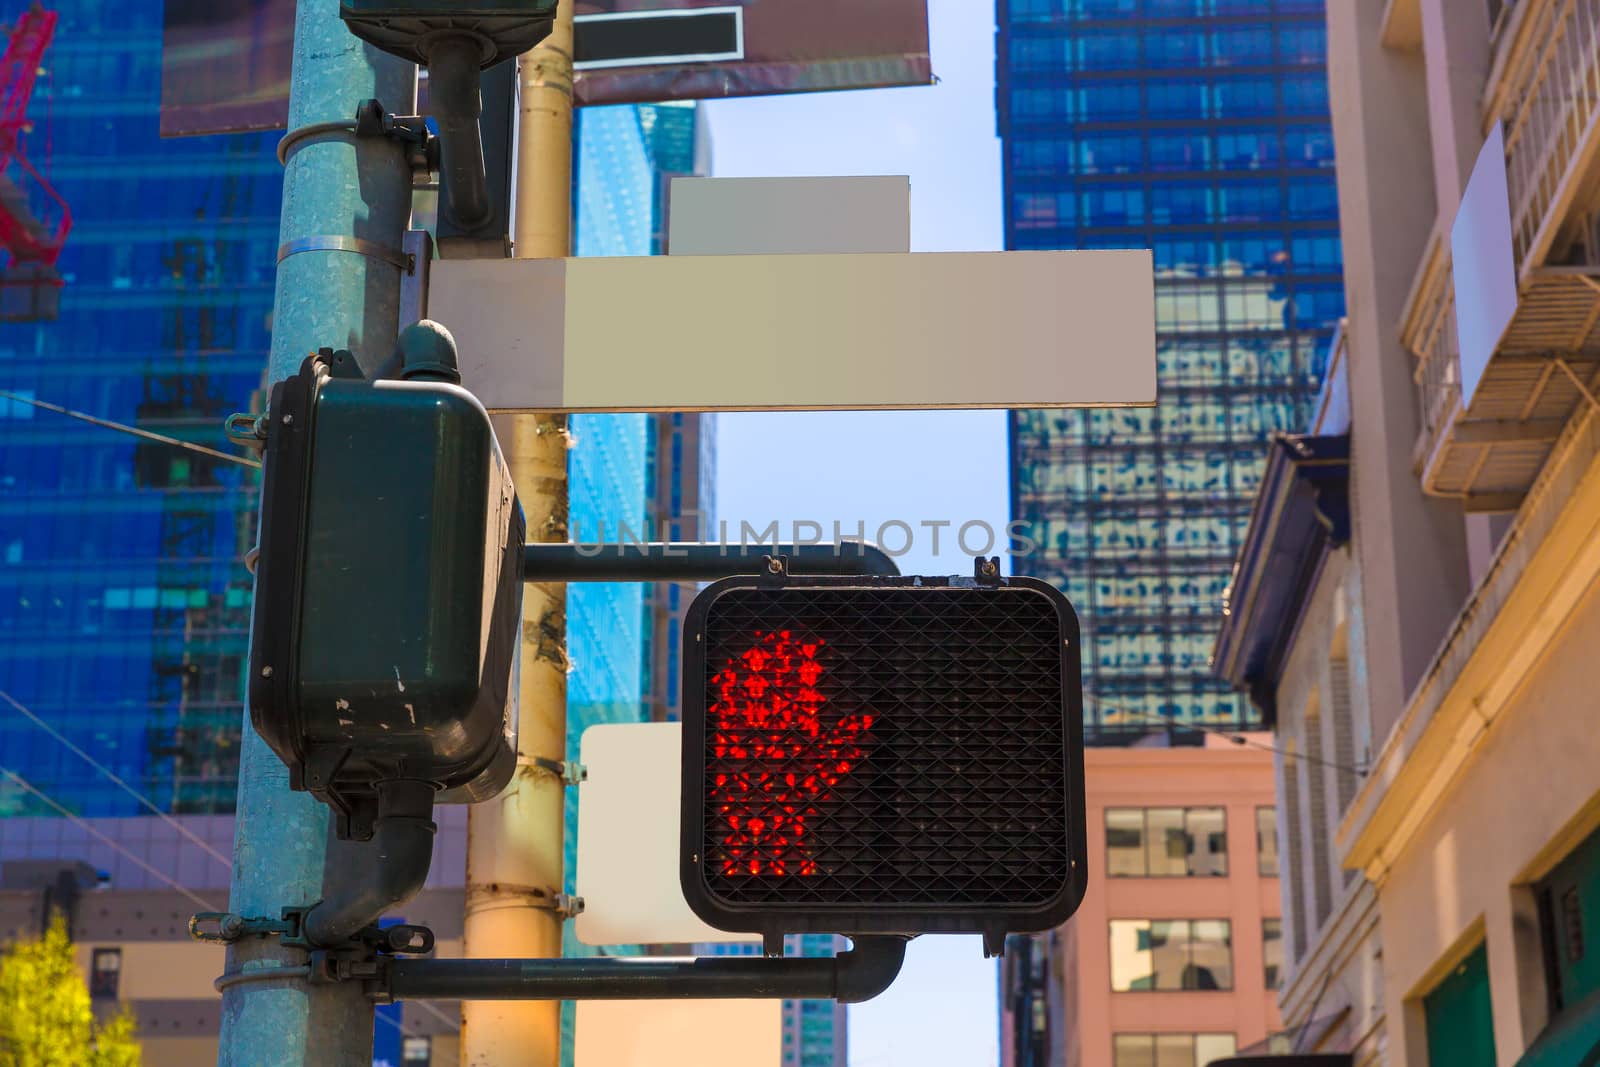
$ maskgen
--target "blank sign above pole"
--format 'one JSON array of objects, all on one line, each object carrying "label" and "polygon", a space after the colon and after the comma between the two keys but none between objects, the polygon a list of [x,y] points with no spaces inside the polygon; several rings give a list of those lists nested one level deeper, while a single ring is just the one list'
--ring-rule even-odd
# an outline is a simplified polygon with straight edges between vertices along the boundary
[{"label": "blank sign above pole", "polygon": [[808,410],[1150,406],[1156,398],[1153,272],[1148,250],[913,254],[686,256],[545,260],[445,260],[433,264],[429,314],[452,330],[459,347],[463,381],[491,411]]}]

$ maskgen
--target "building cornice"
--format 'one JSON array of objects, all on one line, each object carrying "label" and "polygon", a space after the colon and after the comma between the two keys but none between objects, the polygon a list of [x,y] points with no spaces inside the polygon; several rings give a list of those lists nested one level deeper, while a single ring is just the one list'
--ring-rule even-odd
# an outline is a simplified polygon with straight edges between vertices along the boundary
[{"label": "building cornice", "polygon": [[1343,866],[1361,869],[1379,887],[1445,796],[1452,790],[1490,729],[1500,723],[1511,699],[1526,682],[1581,601],[1600,581],[1600,412],[1583,411],[1568,425],[1480,585],[1461,613],[1381,750],[1335,837]]}]

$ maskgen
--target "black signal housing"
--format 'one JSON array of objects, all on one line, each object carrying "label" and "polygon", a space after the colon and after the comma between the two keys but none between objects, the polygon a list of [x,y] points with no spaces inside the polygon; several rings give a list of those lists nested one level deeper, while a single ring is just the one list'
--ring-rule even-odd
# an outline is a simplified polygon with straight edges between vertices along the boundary
[{"label": "black signal housing", "polygon": [[987,954],[999,954],[1006,934],[1058,927],[1078,908],[1087,882],[1079,626],[1071,604],[1051,585],[1029,578],[803,577],[776,575],[729,578],[707,587],[692,604],[685,623],[681,883],[691,910],[716,929],[762,935],[769,952],[781,951],[782,935],[813,932],[858,934],[981,933]]},{"label": "black signal housing", "polygon": [[516,660],[520,639],[522,511],[487,413],[469,392],[445,381],[367,381],[338,369],[355,365],[348,351],[307,358],[300,372],[273,386],[265,448],[260,550],[252,632],[249,701],[253,727],[287,765],[290,788],[310,792],[337,812],[339,836],[367,840],[379,812],[379,783],[392,780],[428,782],[441,802],[468,803],[489,799],[505,788],[515,770],[517,717]]}]

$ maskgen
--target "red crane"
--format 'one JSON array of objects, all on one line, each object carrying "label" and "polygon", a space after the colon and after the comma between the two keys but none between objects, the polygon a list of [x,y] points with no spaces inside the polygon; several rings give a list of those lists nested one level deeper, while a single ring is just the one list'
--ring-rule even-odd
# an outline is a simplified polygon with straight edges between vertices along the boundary
[{"label": "red crane", "polygon": [[61,278],[55,267],[71,225],[71,210],[59,193],[46,181],[23,151],[22,138],[31,128],[25,116],[44,54],[54,36],[58,15],[36,3],[11,27],[5,52],[0,57],[0,247],[8,257],[0,275],[0,319],[54,318]]}]

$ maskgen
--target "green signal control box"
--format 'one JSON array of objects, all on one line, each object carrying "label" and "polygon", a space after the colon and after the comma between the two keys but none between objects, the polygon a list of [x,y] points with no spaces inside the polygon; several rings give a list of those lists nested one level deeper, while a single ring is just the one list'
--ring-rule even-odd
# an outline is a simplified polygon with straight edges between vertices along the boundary
[{"label": "green signal control box", "polygon": [[482,51],[481,66],[485,68],[530,50],[548,36],[556,14],[557,0],[341,0],[340,15],[352,33],[384,51],[426,65],[431,43],[440,36],[465,34],[476,39]]},{"label": "green signal control box", "polygon": [[477,802],[499,794],[515,772],[517,669],[521,622],[523,515],[486,411],[467,390],[441,381],[376,381],[330,376],[328,359],[312,356],[297,375],[275,384],[270,398],[249,684],[251,723],[289,768],[291,788],[311,792],[338,812],[340,836],[366,840],[377,812],[376,783],[387,779],[425,780],[437,786],[440,802]]}]

